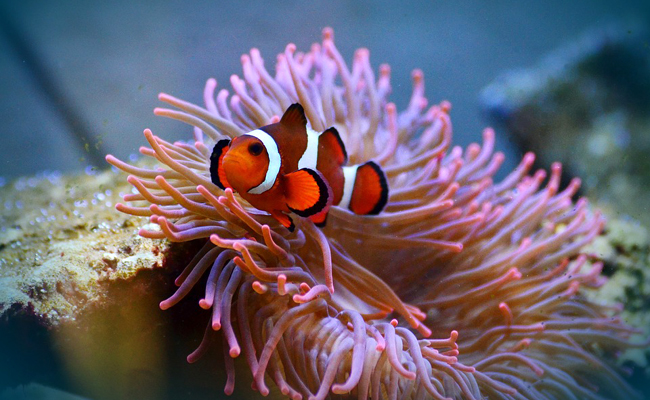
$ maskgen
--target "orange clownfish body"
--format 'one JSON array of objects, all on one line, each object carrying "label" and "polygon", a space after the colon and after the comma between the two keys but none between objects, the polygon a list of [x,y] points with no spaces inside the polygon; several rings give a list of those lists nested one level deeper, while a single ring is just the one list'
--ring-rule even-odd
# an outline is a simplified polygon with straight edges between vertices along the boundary
[{"label": "orange clownfish body", "polygon": [[309,129],[302,105],[295,103],[288,108],[279,122],[262,127],[230,140],[221,140],[214,147],[211,157],[210,173],[212,182],[223,189],[230,187],[254,207],[268,212],[284,226],[291,230],[295,229],[293,222],[287,213],[292,212],[303,217],[308,217],[320,226],[324,225],[327,214],[331,205],[339,205],[359,214],[378,214],[384,207],[388,198],[388,188],[385,174],[377,164],[371,161],[361,165],[347,166],[347,154],[343,143],[336,129],[332,127],[321,133]]}]

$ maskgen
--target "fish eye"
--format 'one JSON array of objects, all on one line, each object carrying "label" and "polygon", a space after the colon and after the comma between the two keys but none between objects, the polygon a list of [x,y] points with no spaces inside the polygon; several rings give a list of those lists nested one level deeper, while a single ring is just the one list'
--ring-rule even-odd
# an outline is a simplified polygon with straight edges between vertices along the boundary
[{"label": "fish eye", "polygon": [[262,153],[263,149],[263,148],[262,144],[256,142],[249,145],[248,150],[251,155],[256,156],[260,155]]}]

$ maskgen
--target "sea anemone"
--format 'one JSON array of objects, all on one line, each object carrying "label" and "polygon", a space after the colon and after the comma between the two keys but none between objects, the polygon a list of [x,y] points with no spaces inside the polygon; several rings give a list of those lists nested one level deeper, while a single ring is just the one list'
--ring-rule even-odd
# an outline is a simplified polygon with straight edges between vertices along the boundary
[{"label": "sea anemone", "polygon": [[[407,109],[400,113],[387,99],[391,91],[389,66],[381,65],[377,79],[370,65],[368,49],[357,50],[350,70],[334,45],[332,29],[324,29],[322,44],[314,44],[308,53],[296,53],[292,43],[278,56],[275,77],[268,72],[257,48],[241,58],[244,78],[231,76],[232,96],[224,88],[215,95],[216,80],[208,79],[204,92],[205,109],[163,93],[158,98],[177,109],[156,108],[155,114],[180,120],[194,126],[194,143],[170,143],[144,130],[151,148],[140,148],[142,154],[155,158],[162,166],[152,169],[133,166],[107,155],[107,161],[125,172],[138,193],[126,194],[118,211],[149,218],[151,223],[139,235],[173,241],[207,240],[177,279],[178,291],[159,304],[163,310],[173,306],[189,293],[203,275],[208,274],[205,293],[198,306],[213,311],[201,345],[187,358],[192,363],[204,354],[218,330],[222,333],[228,378],[224,392],[232,393],[235,383],[234,360],[242,353],[253,377],[253,389],[267,396],[270,380],[290,399],[322,399],[332,394],[369,398],[515,398],[519,399],[628,397],[636,395],[605,358],[628,346],[635,331],[615,317],[616,307],[595,304],[582,294],[603,284],[602,264],[580,251],[603,229],[604,217],[587,209],[587,200],[572,201],[581,183],[577,178],[560,191],[561,165],[553,164],[548,180],[544,171],[530,172],[535,156],[528,152],[517,168],[497,184],[491,180],[505,157],[494,151],[494,131],[485,129],[482,145],[472,144],[466,150],[451,145],[450,103],[427,106],[422,71],[413,71],[413,92]],[[386,210],[376,216],[360,216],[333,206],[326,227],[320,230],[308,220],[296,218],[296,231],[290,232],[265,213],[254,209],[229,189],[223,191],[211,182],[209,170],[211,148],[217,140],[237,136],[274,121],[291,103],[302,103],[312,129],[320,131],[335,125],[346,145],[351,164],[373,159],[384,168],[391,188]]]}]

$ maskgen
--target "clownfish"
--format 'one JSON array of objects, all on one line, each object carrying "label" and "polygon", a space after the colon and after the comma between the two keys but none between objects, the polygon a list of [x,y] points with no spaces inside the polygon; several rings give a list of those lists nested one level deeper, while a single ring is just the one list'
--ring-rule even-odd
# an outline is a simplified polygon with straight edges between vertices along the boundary
[{"label": "clownfish", "polygon": [[388,186],[385,174],[377,163],[370,161],[360,165],[346,166],[348,159],[344,144],[336,128],[332,127],[320,133],[309,128],[303,107],[296,102],[288,108],[278,123],[264,126],[230,140],[221,140],[215,144],[210,159],[210,172],[212,182],[222,189],[231,188],[257,209],[268,212],[285,227],[292,231],[296,227],[288,213],[292,212],[302,217],[308,217],[319,226],[323,226],[330,207],[336,205],[346,208],[359,215],[377,214],[382,211],[388,201]]}]

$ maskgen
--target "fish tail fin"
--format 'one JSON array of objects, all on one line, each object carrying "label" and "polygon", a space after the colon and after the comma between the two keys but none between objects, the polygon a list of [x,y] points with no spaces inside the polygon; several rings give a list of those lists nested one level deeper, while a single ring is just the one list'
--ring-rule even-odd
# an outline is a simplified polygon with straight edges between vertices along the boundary
[{"label": "fish tail fin", "polygon": [[357,166],[356,176],[349,204],[349,209],[357,214],[364,215],[374,215],[378,214],[383,210],[387,203],[389,190],[386,175],[379,165],[373,161],[369,161],[361,165]]}]

